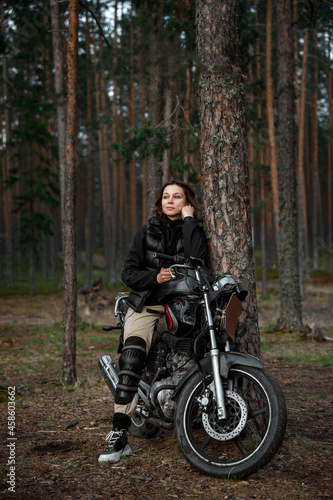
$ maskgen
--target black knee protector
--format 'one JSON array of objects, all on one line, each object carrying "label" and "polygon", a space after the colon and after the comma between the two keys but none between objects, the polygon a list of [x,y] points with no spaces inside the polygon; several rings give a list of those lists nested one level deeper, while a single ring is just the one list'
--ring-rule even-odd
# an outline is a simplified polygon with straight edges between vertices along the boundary
[{"label": "black knee protector", "polygon": [[146,342],[142,339],[138,337],[130,337],[126,341],[119,359],[119,380],[116,391],[115,399],[115,403],[123,405],[131,402],[137,391],[138,386],[144,366],[146,357]]}]

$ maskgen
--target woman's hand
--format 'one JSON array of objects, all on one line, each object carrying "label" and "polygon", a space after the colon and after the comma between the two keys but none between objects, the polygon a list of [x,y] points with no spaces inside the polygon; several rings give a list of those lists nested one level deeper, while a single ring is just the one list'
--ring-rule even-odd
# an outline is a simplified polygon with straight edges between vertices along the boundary
[{"label": "woman's hand", "polygon": [[189,204],[182,208],[182,214],[181,214],[183,221],[185,217],[194,217],[194,210],[195,210],[193,206]]},{"label": "woman's hand", "polygon": [[170,281],[172,279],[170,274],[169,272],[169,268],[161,268],[160,273],[158,274],[156,279],[157,279],[158,284],[162,284],[162,283]]}]

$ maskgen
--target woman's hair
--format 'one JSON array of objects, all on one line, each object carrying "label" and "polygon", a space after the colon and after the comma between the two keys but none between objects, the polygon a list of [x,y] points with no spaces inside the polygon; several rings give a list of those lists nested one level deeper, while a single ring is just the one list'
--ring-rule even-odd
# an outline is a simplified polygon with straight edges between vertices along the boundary
[{"label": "woman's hair", "polygon": [[164,184],[161,189],[160,193],[155,203],[155,213],[160,216],[163,216],[164,214],[162,210],[162,199],[164,190],[167,186],[172,185],[177,185],[182,188],[184,192],[186,197],[186,201],[194,207],[194,217],[198,219],[198,205],[195,198],[195,194],[191,187],[186,184],[186,183],[179,181],[172,180]]}]

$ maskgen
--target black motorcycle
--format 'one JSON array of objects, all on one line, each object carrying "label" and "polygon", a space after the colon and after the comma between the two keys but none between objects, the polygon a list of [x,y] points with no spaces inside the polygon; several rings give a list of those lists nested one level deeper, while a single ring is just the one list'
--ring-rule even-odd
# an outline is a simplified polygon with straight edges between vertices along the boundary
[{"label": "black motorcycle", "polygon": [[[165,318],[168,328],[162,332],[157,324],[153,346],[150,350],[138,389],[139,399],[129,432],[136,437],[153,438],[160,429],[173,429],[178,443],[185,457],[194,467],[209,475],[224,478],[244,478],[264,467],[276,453],[285,435],[287,414],[284,396],[276,380],[255,356],[230,350],[236,346],[236,340],[247,333],[246,324],[238,321],[247,292],[242,282],[236,281],[231,274],[223,274],[217,278],[197,261],[179,256],[172,257],[157,253],[156,257],[172,264],[169,269],[172,279],[160,287],[159,302],[165,305]],[[106,382],[114,396],[118,380],[118,368],[111,356],[103,356],[98,362]],[[115,314],[121,320],[116,327],[105,326],[103,330],[122,329],[127,308],[128,293],[119,293],[116,299]]]}]

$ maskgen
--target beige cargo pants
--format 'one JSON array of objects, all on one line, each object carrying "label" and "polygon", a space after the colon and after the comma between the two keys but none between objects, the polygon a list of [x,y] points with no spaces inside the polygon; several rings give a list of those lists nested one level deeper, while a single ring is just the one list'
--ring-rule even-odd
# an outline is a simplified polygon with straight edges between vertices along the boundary
[{"label": "beige cargo pants", "polygon": [[[167,327],[164,316],[165,309],[164,306],[159,305],[155,306],[148,306],[143,308],[141,313],[137,313],[133,309],[129,308],[125,317],[124,328],[124,344],[127,339],[133,336],[142,338],[146,343],[146,355],[148,355],[153,340],[153,336],[156,324],[159,320],[158,329],[159,333],[167,330]],[[125,405],[114,404],[114,413],[122,413],[132,417],[138,402],[138,394],[136,394],[131,402]],[[157,313],[147,312],[147,309]]]}]

